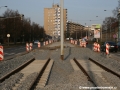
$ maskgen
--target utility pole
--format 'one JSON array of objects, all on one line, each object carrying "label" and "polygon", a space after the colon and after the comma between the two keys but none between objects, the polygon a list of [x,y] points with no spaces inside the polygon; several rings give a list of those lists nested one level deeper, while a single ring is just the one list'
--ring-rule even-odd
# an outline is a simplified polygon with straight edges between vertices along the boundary
[{"label": "utility pole", "polygon": [[63,23],[63,0],[60,0],[61,12],[61,16],[60,14],[61,18],[60,16],[61,21],[60,25],[61,23],[61,56],[60,56],[62,61],[63,59],[64,61],[64,48],[63,44],[64,40],[64,36]]},{"label": "utility pole", "polygon": [[119,24],[118,35],[118,41],[120,41],[120,10],[119,8],[118,14],[118,18]]}]

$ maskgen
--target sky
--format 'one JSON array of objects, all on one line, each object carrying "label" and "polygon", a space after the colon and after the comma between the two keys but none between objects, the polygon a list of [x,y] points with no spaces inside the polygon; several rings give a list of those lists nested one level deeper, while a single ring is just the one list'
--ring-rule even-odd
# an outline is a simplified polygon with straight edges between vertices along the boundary
[{"label": "sky", "polygon": [[[106,16],[107,17],[113,16],[112,11],[113,10],[118,6],[118,0],[64,0],[64,8],[68,10],[67,13],[67,17],[69,22],[70,21],[81,24],[81,25],[90,26],[93,24],[102,24],[102,23]],[[44,26],[44,8],[51,8],[54,1],[54,4],[60,4],[60,0],[0,0],[0,15],[1,16],[7,9],[18,10],[20,14],[24,14],[25,18],[30,18],[32,22],[34,22],[40,25],[40,26]],[[7,8],[5,7],[1,7],[2,6],[8,6]],[[107,11],[104,11],[105,10]],[[96,17],[97,16],[99,17]]]}]

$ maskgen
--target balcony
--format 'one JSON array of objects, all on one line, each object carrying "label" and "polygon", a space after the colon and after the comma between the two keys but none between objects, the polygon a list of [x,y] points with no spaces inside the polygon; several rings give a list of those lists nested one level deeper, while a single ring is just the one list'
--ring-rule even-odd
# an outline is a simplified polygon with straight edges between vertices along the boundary
[{"label": "balcony", "polygon": [[59,10],[58,12],[60,12]]},{"label": "balcony", "polygon": [[60,17],[61,16],[58,16],[58,20]]}]

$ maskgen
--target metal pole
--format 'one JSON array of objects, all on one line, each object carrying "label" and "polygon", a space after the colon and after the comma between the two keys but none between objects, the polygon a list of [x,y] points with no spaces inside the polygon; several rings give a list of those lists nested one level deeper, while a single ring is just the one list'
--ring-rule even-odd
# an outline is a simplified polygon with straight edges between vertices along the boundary
[{"label": "metal pole", "polygon": [[120,12],[118,18],[119,22],[119,26],[118,35],[118,41],[120,41]]},{"label": "metal pole", "polygon": [[61,5],[60,3],[61,7],[61,16],[60,14],[61,18],[60,16],[61,22],[61,60],[64,60],[64,49],[63,44],[64,36],[63,23],[63,0],[60,0]]},{"label": "metal pole", "polygon": [[112,25],[111,20],[111,16],[110,19],[110,42],[111,40],[111,23]]},{"label": "metal pole", "polygon": [[9,45],[9,36],[8,38],[8,47]]},{"label": "metal pole", "polygon": [[101,36],[101,43],[102,41],[102,25],[100,28],[101,34],[100,32]]},{"label": "metal pole", "polygon": [[107,40],[107,28],[106,30],[106,42]]},{"label": "metal pole", "polygon": [[77,33],[78,25],[76,25],[76,41],[77,39]]}]

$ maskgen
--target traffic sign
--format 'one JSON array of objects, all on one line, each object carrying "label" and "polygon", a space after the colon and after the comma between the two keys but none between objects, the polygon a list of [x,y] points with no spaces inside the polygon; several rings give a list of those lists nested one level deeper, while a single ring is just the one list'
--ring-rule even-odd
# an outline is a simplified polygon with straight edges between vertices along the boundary
[{"label": "traffic sign", "polygon": [[113,34],[113,38],[116,38],[117,37],[116,34]]},{"label": "traffic sign", "polygon": [[7,34],[7,37],[10,37],[10,34]]}]

